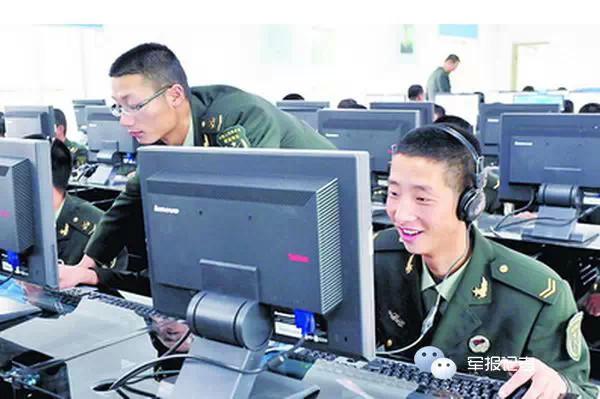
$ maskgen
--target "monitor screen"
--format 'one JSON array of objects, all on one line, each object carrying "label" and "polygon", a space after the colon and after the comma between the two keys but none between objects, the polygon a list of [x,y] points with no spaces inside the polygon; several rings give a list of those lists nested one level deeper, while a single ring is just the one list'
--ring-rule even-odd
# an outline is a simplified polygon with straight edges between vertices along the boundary
[{"label": "monitor screen", "polygon": [[585,115],[565,114],[503,114],[501,124],[500,188],[499,195],[501,199],[509,201],[528,201],[531,197],[532,189],[536,190],[542,184],[576,185],[582,188],[595,189],[600,188],[600,159],[597,155],[597,150],[600,146],[600,115],[589,114]]},{"label": "monitor screen", "polygon": [[126,128],[120,124],[119,119],[112,115],[110,108],[106,106],[86,106],[86,112],[88,124],[87,130],[89,151],[97,153],[102,152],[114,152],[124,154],[131,153],[135,153],[139,144],[136,139],[129,134]]},{"label": "monitor screen", "polygon": [[434,104],[430,102],[374,102],[370,103],[370,109],[404,110],[409,110],[419,111],[419,120],[421,126],[426,125],[433,123],[434,119]]},{"label": "monitor screen", "polygon": [[278,338],[295,340],[301,333],[292,325],[296,308],[316,314],[316,331],[306,345],[338,353],[373,358],[375,349],[373,272],[368,154],[361,152],[305,150],[194,148],[151,146],[138,150],[138,159],[154,306],[163,313],[183,318],[192,297],[201,290],[258,301],[269,308]]},{"label": "monitor screen", "polygon": [[5,106],[5,119],[6,137],[11,137],[20,138],[32,135],[41,135],[49,138],[54,137],[55,131],[54,111],[52,106]]},{"label": "monitor screen", "polygon": [[317,110],[327,108],[331,105],[326,101],[315,101],[293,100],[285,100],[283,101],[277,101],[276,106],[281,110],[287,112],[306,122],[310,126],[317,131],[318,126]]},{"label": "monitor screen", "polygon": [[419,126],[419,111],[397,110],[320,110],[318,114],[319,122],[319,133],[328,138],[338,149],[349,150],[368,151],[370,155],[370,163],[372,172],[380,174],[387,174],[391,157],[391,146],[397,143],[403,135],[412,129]]},{"label": "monitor screen", "polygon": [[561,110],[563,109],[564,96],[556,94],[530,93],[519,93],[514,95],[513,104],[554,104],[559,105]]},{"label": "monitor screen", "polygon": [[82,129],[82,126],[87,126],[87,117],[85,109],[88,106],[102,106],[106,105],[105,99],[77,99],[72,101],[77,124],[79,129]]},{"label": "monitor screen", "polygon": [[501,129],[500,127],[501,115],[508,113],[556,113],[560,112],[560,107],[556,104],[505,104],[496,103],[492,104],[481,104],[479,110],[479,121],[478,123],[480,140],[482,144],[482,151],[484,156],[493,156],[497,157],[499,152],[500,134]]},{"label": "monitor screen", "polygon": [[55,220],[52,204],[52,183],[49,141],[25,139],[5,138],[0,141],[0,213],[0,257],[3,274],[12,274],[15,278],[32,283],[53,288],[58,288],[57,258]]}]

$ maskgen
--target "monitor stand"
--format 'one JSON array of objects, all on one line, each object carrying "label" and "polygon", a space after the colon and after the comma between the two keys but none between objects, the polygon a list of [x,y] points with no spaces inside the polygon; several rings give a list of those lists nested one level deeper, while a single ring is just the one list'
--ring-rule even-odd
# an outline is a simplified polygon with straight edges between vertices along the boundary
[{"label": "monitor stand", "polygon": [[[319,390],[316,386],[288,377],[266,371],[259,374],[243,374],[204,362],[192,360],[186,360],[176,382],[172,398],[179,399],[196,397],[223,398],[256,398],[268,398],[295,399],[306,398],[316,394]],[[254,369],[259,367],[265,350],[252,351],[235,346],[203,338],[196,336],[188,354],[209,358],[244,369]]]},{"label": "monitor stand", "polygon": [[539,206],[538,218],[550,218],[561,219],[556,221],[550,220],[541,220],[535,223],[532,227],[524,228],[522,232],[522,237],[530,238],[540,240],[545,240],[582,243],[587,241],[593,237],[589,234],[585,235],[584,234],[575,232],[575,227],[577,223],[577,209],[565,207],[547,206]]}]

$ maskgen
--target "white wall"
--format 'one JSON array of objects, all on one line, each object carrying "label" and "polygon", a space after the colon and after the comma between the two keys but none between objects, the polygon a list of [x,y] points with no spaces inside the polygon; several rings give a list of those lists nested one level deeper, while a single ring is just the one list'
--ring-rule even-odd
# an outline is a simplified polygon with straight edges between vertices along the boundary
[{"label": "white wall", "polygon": [[234,85],[261,95],[273,101],[290,92],[298,92],[310,99],[331,101],[333,106],[342,98],[351,96],[364,103],[368,94],[404,94],[410,84],[417,83],[424,85],[429,74],[451,52],[458,54],[463,61],[451,78],[454,92],[505,90],[510,88],[512,42],[548,41],[550,51],[544,51],[538,61],[541,66],[535,78],[537,86],[546,88],[600,86],[597,77],[600,64],[600,56],[596,50],[596,26],[502,25],[480,25],[478,39],[461,39],[438,36],[438,25],[415,25],[415,56],[407,62],[398,55],[401,27],[396,25],[149,25],[88,27],[40,26],[1,26],[3,59],[0,76],[0,107],[9,104],[40,104],[49,103],[64,109],[70,123],[75,125],[70,102],[75,98],[110,97],[110,83],[107,75],[110,64],[122,52],[141,42],[154,41],[165,43],[177,53],[192,85],[223,83]]},{"label": "white wall", "polygon": [[540,55],[538,61],[540,66],[535,84],[536,88],[552,89],[562,86],[572,89],[584,87],[600,87],[600,54],[597,43],[598,25],[503,25],[498,31],[493,45],[495,55],[493,59],[486,60],[486,64],[495,63],[503,67],[497,69],[490,77],[494,89],[508,89],[510,85],[510,69],[512,53],[512,43],[537,42],[549,42],[548,46]]}]

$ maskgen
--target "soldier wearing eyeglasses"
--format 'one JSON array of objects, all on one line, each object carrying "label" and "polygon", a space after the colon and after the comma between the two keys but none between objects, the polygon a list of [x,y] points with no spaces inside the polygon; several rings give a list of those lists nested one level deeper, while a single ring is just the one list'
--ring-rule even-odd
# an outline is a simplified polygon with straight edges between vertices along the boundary
[{"label": "soldier wearing eyeglasses", "polygon": [[[186,74],[174,53],[164,45],[151,43],[137,46],[118,57],[111,66],[109,74],[112,80],[113,113],[140,144],[158,144],[192,146],[253,147],[309,149],[335,149],[327,139],[314,131],[309,125],[289,114],[281,111],[263,98],[230,86],[220,85],[193,87],[188,86]],[[147,262],[139,181],[135,175],[99,223],[85,250],[85,255],[76,268],[60,267],[60,287],[70,287],[79,284],[103,285],[144,294],[150,294],[146,268]],[[119,272],[103,267],[121,251],[126,246],[129,252],[140,255],[139,267],[127,272]]]}]

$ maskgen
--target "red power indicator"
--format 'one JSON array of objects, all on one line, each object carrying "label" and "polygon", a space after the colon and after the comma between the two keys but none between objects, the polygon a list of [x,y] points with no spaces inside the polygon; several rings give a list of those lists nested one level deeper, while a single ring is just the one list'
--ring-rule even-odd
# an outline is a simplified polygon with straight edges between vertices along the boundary
[{"label": "red power indicator", "polygon": [[297,254],[289,253],[288,254],[288,259],[293,262],[304,263],[310,263],[310,261],[309,257]]},{"label": "red power indicator", "polygon": [[9,218],[10,216],[10,215],[9,211],[5,210],[0,210],[0,217],[5,218]]}]

